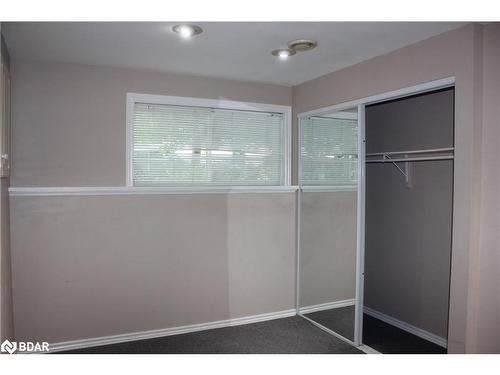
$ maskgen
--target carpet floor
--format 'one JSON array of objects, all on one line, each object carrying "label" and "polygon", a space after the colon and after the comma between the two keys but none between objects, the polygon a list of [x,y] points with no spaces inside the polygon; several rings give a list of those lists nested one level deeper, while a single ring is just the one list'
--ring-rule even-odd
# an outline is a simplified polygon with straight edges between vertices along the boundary
[{"label": "carpet floor", "polygon": [[354,324],[355,318],[354,305],[350,306],[342,307],[326,310],[305,314],[304,315],[314,321],[331,330],[352,341],[354,338]]},{"label": "carpet floor", "polygon": [[[363,319],[363,343],[380,352],[386,354],[446,354],[447,349],[433,343],[365,314]],[[306,314],[305,316],[341,335],[352,340],[354,336],[354,306],[349,306],[345,307],[337,308]]]},{"label": "carpet floor", "polygon": [[384,322],[380,320],[365,314],[363,321],[363,343],[380,352],[386,354],[447,354],[447,349]]},{"label": "carpet floor", "polygon": [[62,352],[68,354],[363,354],[360,350],[327,333],[301,317],[295,316],[286,318],[232,327],[221,328],[185,334],[102,346]]}]

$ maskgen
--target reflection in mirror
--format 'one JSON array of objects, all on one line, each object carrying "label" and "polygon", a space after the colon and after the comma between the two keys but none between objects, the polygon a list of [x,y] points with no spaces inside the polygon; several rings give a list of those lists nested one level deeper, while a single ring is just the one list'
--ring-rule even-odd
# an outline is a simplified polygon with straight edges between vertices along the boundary
[{"label": "reflection in mirror", "polygon": [[350,341],[354,341],[356,265],[356,243],[358,144],[357,108],[321,116],[305,117],[300,120],[300,140],[299,183],[300,187],[299,208],[300,239],[299,244],[299,313],[303,316]]}]

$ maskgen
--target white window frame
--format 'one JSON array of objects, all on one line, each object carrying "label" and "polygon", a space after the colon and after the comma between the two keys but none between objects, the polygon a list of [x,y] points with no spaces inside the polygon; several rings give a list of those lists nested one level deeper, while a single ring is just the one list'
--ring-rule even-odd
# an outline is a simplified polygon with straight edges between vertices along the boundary
[{"label": "white window frame", "polygon": [[[234,110],[241,110],[265,112],[280,113],[283,117],[282,146],[283,157],[281,169],[281,184],[274,187],[287,187],[291,186],[291,153],[292,149],[291,128],[292,111],[290,106],[225,100],[188,97],[156,95],[136,93],[127,93],[126,100],[126,163],[126,187],[134,187],[133,176],[133,131],[134,107],[135,103],[143,103],[187,106],[212,108]],[[252,186],[247,186],[253,190],[258,190],[262,187],[264,191],[271,186]],[[194,184],[185,186],[186,190],[201,186]],[[220,188],[234,188],[230,185],[218,186]],[[246,188],[238,185],[238,189]]]},{"label": "white window frame", "polygon": [[[305,187],[302,183],[302,154],[301,149],[302,141],[301,137],[302,131],[302,119],[309,117],[314,117],[314,115],[309,116],[305,115],[297,115],[298,121],[298,184],[301,190],[305,192],[324,192],[347,191],[357,191],[357,185],[305,185]],[[334,113],[330,113],[325,117],[330,117],[340,119],[358,119],[358,112],[339,111]],[[359,122],[358,125],[359,128]]]}]

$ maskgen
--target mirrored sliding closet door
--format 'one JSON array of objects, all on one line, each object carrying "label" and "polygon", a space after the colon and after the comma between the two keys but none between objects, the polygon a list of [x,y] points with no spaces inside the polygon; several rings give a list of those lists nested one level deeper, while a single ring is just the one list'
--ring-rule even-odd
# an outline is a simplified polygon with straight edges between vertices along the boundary
[{"label": "mirrored sliding closet door", "polygon": [[299,247],[298,307],[299,314],[327,331],[354,343],[355,327],[356,265],[357,233],[358,138],[358,108],[350,109],[318,116],[302,117],[299,121]]}]

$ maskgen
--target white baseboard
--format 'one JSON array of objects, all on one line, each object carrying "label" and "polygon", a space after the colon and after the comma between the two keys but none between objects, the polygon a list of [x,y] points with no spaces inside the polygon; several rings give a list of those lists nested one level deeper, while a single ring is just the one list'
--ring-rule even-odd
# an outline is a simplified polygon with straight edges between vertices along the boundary
[{"label": "white baseboard", "polygon": [[305,314],[320,311],[336,308],[344,307],[354,305],[355,303],[355,299],[346,299],[348,300],[343,300],[325,303],[316,305],[312,305],[299,308],[299,313],[301,314]]},{"label": "white baseboard", "polygon": [[436,335],[420,328],[414,326],[407,323],[365,306],[364,309],[364,313],[403,330],[408,332],[442,347],[447,348],[447,339]]},{"label": "white baseboard", "polygon": [[62,342],[49,344],[49,352],[56,352],[86,348],[132,341],[162,337],[206,330],[247,324],[289,317],[296,315],[296,309],[287,310],[238,318],[205,323],[153,330],[93,338]]}]

